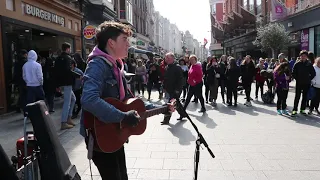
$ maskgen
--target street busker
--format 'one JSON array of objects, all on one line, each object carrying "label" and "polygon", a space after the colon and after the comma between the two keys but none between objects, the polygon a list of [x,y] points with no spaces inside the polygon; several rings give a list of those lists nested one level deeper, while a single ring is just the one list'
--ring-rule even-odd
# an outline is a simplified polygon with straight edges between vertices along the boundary
[{"label": "street busker", "polygon": [[[121,59],[125,58],[128,53],[129,44],[128,39],[132,32],[129,26],[115,22],[106,21],[98,26],[96,35],[97,45],[90,54],[87,67],[83,79],[83,91],[81,99],[82,107],[83,111],[87,111],[104,123],[124,123],[132,127],[139,125],[140,117],[136,110],[130,110],[125,112],[118,109],[104,100],[106,98],[115,98],[122,101],[128,98],[132,97],[129,92],[126,80],[124,76],[124,66]],[[118,151],[107,153],[102,152],[94,139],[93,130],[87,125],[93,123],[93,118],[86,119],[83,115],[80,122],[80,134],[84,136],[88,151],[88,154],[92,154],[92,159],[98,170],[103,180],[128,180],[125,153],[123,145]],[[156,106],[152,104],[146,105],[146,109],[150,109]],[[172,105],[167,105],[170,111],[174,110]]]},{"label": "street busker", "polygon": [[302,100],[300,109],[300,113],[302,114],[306,114],[305,109],[306,109],[307,101],[307,95],[310,88],[311,82],[311,81],[315,76],[316,75],[315,70],[312,65],[308,60],[308,52],[304,50],[302,50],[299,55],[300,55],[300,61],[299,61],[294,65],[292,75],[293,77],[296,81],[294,105],[292,113],[292,116],[295,116],[297,114],[298,106],[300,99],[302,93]]},{"label": "street busker", "polygon": [[316,74],[314,78],[312,79],[311,83],[315,91],[315,95],[311,102],[310,108],[308,114],[310,114],[311,115],[314,109],[315,109],[318,115],[320,115],[319,109],[320,95],[320,57],[317,57],[313,66],[315,70]]},{"label": "street busker", "polygon": [[277,112],[280,116],[282,114],[289,115],[289,114],[286,108],[287,108],[287,103],[286,103],[288,95],[289,89],[289,83],[291,80],[291,76],[285,72],[289,69],[291,68],[287,62],[284,62],[282,63],[274,69],[274,75],[275,85],[277,96]]},{"label": "street busker", "polygon": [[[202,68],[200,63],[198,63],[197,58],[195,55],[191,55],[189,58],[191,65],[191,66],[188,73],[188,79],[187,81],[190,86],[189,89],[186,100],[184,105],[184,109],[186,109],[193,95],[194,97],[194,95],[200,100],[201,106],[201,110],[198,112],[204,112],[206,111],[205,107],[204,100],[202,93],[203,81],[202,82],[203,75]],[[183,117],[181,115],[178,119],[178,120],[182,120]]]}]

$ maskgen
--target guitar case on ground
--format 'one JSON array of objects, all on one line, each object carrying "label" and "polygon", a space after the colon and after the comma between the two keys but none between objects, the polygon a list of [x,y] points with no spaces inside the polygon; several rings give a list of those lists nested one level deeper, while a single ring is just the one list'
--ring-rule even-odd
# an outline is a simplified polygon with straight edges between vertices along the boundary
[{"label": "guitar case on ground", "polygon": [[39,101],[27,105],[26,109],[28,113],[28,116],[31,121],[36,139],[37,139],[37,144],[40,148],[40,153],[39,162],[40,169],[41,179],[50,180],[80,180],[81,178],[77,171],[76,166],[72,165],[68,156],[66,152],[60,142],[57,135],[53,121],[50,116],[47,108],[44,101]]},{"label": "guitar case on ground", "polygon": [[11,162],[5,152],[0,143],[0,179],[7,180],[19,180],[18,176],[17,176],[14,168]]}]

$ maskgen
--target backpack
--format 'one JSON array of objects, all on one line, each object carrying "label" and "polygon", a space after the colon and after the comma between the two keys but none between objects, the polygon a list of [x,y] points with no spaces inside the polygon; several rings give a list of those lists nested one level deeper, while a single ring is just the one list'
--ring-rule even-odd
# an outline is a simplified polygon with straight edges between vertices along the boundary
[{"label": "backpack", "polygon": [[270,91],[268,91],[262,95],[262,101],[266,104],[271,104],[273,102],[274,96]]}]

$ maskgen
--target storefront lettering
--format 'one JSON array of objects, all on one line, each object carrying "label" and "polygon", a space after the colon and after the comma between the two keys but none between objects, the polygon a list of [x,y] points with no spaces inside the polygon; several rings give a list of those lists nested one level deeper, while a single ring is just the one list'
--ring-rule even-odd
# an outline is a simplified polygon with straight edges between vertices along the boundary
[{"label": "storefront lettering", "polygon": [[51,22],[58,24],[62,26],[66,25],[65,24],[65,20],[64,17],[59,16],[53,13],[51,13],[49,12],[36,7],[28,4],[25,4],[25,13],[32,16],[45,20]]}]

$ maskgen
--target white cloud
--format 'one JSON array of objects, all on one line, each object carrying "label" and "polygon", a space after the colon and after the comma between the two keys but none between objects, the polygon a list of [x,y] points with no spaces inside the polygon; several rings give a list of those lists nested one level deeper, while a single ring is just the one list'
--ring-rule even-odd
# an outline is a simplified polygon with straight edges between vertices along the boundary
[{"label": "white cloud", "polygon": [[180,30],[184,31],[189,30],[192,35],[202,44],[205,37],[210,43],[211,36],[210,19],[210,9],[209,0],[154,0],[155,10],[159,12],[162,16],[169,19],[171,23],[176,24]]}]

